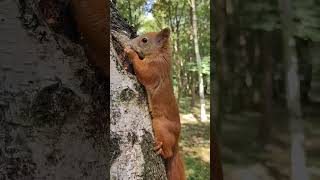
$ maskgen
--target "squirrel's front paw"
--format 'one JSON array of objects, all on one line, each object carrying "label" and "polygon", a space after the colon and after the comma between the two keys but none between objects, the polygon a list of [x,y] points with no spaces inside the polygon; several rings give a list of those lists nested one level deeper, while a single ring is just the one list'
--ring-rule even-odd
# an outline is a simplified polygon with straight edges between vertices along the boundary
[{"label": "squirrel's front paw", "polygon": [[124,49],[124,53],[125,52],[128,54],[132,52],[133,50],[129,47],[125,47]]},{"label": "squirrel's front paw", "polygon": [[153,149],[157,155],[162,154],[163,154],[162,145],[164,144],[161,142],[156,142],[156,145]]},{"label": "squirrel's front paw", "polygon": [[137,58],[138,58],[138,56],[136,52],[129,47],[125,47],[124,52],[126,52],[128,56],[130,61],[132,61]]}]

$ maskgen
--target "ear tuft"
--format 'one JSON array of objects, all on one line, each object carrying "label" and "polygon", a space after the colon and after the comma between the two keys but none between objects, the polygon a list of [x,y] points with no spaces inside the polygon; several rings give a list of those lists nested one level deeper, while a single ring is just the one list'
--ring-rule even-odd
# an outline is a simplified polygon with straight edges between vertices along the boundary
[{"label": "ear tuft", "polygon": [[163,38],[169,38],[170,36],[170,29],[169,28],[165,28],[161,30],[160,33]]}]

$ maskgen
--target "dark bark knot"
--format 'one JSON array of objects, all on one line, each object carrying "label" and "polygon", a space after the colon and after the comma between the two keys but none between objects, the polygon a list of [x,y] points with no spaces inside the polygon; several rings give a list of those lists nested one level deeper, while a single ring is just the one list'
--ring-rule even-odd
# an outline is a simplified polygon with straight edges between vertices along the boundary
[{"label": "dark bark knot", "polygon": [[133,132],[129,132],[127,136],[129,142],[131,142],[132,147],[138,140],[138,136]]},{"label": "dark bark knot", "polygon": [[121,113],[119,108],[117,107],[113,107],[111,110],[111,125],[116,125],[117,121],[121,118]]},{"label": "dark bark knot", "polygon": [[120,137],[118,134],[114,133],[111,132],[110,137],[111,135],[110,142],[110,164],[113,164],[114,160],[121,154],[120,145],[119,146],[121,138]]},{"label": "dark bark knot", "polygon": [[123,101],[127,101],[127,102],[132,100],[132,99],[136,97],[136,96],[135,92],[131,89],[130,88],[126,88],[122,90],[119,96],[120,100]]},{"label": "dark bark knot", "polygon": [[80,110],[80,99],[70,88],[63,87],[61,83],[57,83],[46,87],[41,90],[35,97],[31,106],[31,118],[33,116],[34,124],[38,126],[43,126],[47,125],[52,126],[61,126],[64,124],[64,120],[68,115],[75,114]]}]

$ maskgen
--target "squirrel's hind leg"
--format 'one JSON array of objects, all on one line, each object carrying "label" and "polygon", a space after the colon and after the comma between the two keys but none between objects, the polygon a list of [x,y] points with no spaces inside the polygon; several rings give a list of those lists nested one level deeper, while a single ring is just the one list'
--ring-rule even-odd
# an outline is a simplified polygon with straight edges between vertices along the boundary
[{"label": "squirrel's hind leg", "polygon": [[160,153],[163,158],[165,159],[169,158],[173,156],[174,149],[176,146],[177,140],[174,134],[169,130],[171,122],[164,118],[154,118],[152,124],[153,122],[153,128],[155,136],[156,145],[155,150]]}]

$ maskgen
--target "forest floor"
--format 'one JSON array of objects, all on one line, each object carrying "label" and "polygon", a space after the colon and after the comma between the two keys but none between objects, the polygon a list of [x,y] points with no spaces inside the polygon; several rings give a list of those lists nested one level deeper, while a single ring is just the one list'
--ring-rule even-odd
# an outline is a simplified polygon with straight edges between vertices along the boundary
[{"label": "forest floor", "polygon": [[[274,112],[270,142],[264,147],[260,145],[257,136],[259,130],[257,127],[262,115],[258,112],[248,111],[243,111],[240,113],[227,114],[222,129],[222,135],[220,141],[222,144],[221,150],[225,180],[289,180],[290,170],[290,139],[289,128],[284,105],[274,106]],[[180,147],[184,156],[186,174],[189,180],[209,180],[210,170],[210,122],[199,122],[200,107],[196,102],[195,107],[190,109],[190,98],[184,98],[180,100],[180,112],[182,124]],[[303,116],[305,131],[305,144],[306,150],[307,166],[310,176],[310,180],[316,180],[320,179],[320,120],[320,104],[310,104],[308,105],[303,105]],[[206,107],[208,118],[210,118],[209,113],[209,99],[206,99]]]},{"label": "forest floor", "polygon": [[[199,122],[200,109],[199,100],[197,100],[194,107],[190,109],[191,98],[187,97],[180,100],[180,112],[182,127],[181,132],[180,147],[184,158],[186,175],[188,180],[208,180],[210,176],[210,123],[209,121],[203,122]],[[210,108],[209,99],[206,99],[206,110],[208,119],[210,119]]]},{"label": "forest floor", "polygon": [[[272,122],[271,141],[264,147],[260,146],[257,139],[258,129],[258,124],[261,114],[254,112],[244,112],[233,114],[228,114],[223,124],[221,140],[222,144],[222,157],[225,180],[288,180],[290,173],[290,137],[287,118],[284,112],[284,106],[280,107],[275,107],[274,117]],[[320,104],[303,105],[303,116],[305,131],[305,142],[307,165],[310,177],[310,180],[316,180],[320,179],[320,118]]]}]

